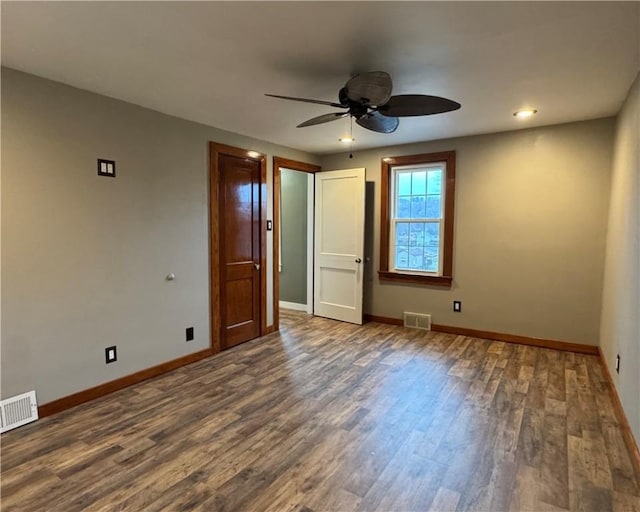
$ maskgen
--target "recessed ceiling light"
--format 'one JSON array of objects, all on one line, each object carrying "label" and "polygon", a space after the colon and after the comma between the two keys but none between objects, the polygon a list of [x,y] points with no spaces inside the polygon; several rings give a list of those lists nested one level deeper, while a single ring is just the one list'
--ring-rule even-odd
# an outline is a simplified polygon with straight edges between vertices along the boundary
[{"label": "recessed ceiling light", "polygon": [[347,136],[348,137],[344,137],[337,139],[341,142],[344,143],[348,143],[355,142],[355,139]]},{"label": "recessed ceiling light", "polygon": [[527,118],[532,116],[537,113],[537,109],[522,109],[524,110],[515,111],[513,115],[518,118]]}]

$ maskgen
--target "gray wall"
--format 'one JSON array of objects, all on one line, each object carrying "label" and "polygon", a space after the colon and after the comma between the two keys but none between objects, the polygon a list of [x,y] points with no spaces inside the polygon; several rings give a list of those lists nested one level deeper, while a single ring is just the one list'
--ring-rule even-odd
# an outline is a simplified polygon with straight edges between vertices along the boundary
[{"label": "gray wall", "polygon": [[307,185],[308,174],[297,171],[281,169],[281,257],[282,267],[280,275],[280,300],[300,304],[307,304]]},{"label": "gray wall", "polygon": [[[322,157],[323,170],[365,167],[367,179],[375,188],[374,225],[366,228],[373,239],[365,291],[365,312],[399,319],[404,311],[432,313],[434,323],[594,345],[598,343],[614,120],[605,119],[495,134],[444,140],[355,152],[352,160],[345,154]],[[451,289],[407,284],[379,282],[376,271],[379,267],[380,165],[382,157],[424,153],[445,150],[457,150],[454,252],[454,281]],[[455,298],[463,302],[462,313],[452,313],[452,302]]]},{"label": "gray wall", "polygon": [[[602,350],[636,440],[640,443],[640,399],[638,394],[640,389],[640,271],[640,158],[639,154],[640,136],[640,73],[631,88],[626,101],[618,117],[614,147],[613,170],[609,216],[600,339]],[[615,373],[615,362],[617,353],[621,356],[620,374]]]},{"label": "gray wall", "polygon": [[[270,188],[272,155],[315,163],[319,160],[308,154],[173,117],[9,69],[2,68],[2,298],[2,398],[35,388],[40,404],[208,347],[210,339],[209,310],[208,141],[214,141],[266,153]],[[268,235],[268,324],[273,321],[272,238]],[[97,177],[96,158],[116,159],[117,178]],[[118,345],[118,363],[104,365],[104,347]],[[185,344],[185,327],[195,327],[195,340]],[[174,282],[164,280],[171,271],[177,276]],[[272,211],[272,192],[269,187],[268,208]]]}]

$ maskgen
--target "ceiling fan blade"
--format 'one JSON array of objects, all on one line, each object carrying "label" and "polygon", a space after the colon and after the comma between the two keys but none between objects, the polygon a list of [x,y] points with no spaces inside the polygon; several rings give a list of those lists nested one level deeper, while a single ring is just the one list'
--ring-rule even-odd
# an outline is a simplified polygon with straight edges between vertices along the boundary
[{"label": "ceiling fan blade", "polygon": [[391,97],[387,103],[378,107],[376,111],[385,116],[397,117],[431,115],[447,112],[459,109],[461,105],[454,101],[441,97],[425,95],[396,95]]},{"label": "ceiling fan blade", "polygon": [[305,127],[324,123],[333,121],[342,118],[346,117],[350,114],[347,112],[342,112],[338,113],[334,113],[324,114],[320,116],[315,117],[297,125],[297,127]]},{"label": "ceiling fan blade", "polygon": [[265,94],[265,96],[296,101],[323,105],[335,107],[340,108],[346,108],[346,106],[339,103],[331,102],[327,101],[294,97],[270,94]]},{"label": "ceiling fan blade", "polygon": [[367,129],[381,133],[392,133],[399,127],[399,119],[395,117],[382,116],[379,112],[374,111],[363,116],[356,120],[357,124]]},{"label": "ceiling fan blade", "polygon": [[348,98],[352,101],[369,105],[380,105],[384,104],[389,100],[392,90],[392,80],[388,73],[380,71],[357,74],[346,83],[345,88]]}]

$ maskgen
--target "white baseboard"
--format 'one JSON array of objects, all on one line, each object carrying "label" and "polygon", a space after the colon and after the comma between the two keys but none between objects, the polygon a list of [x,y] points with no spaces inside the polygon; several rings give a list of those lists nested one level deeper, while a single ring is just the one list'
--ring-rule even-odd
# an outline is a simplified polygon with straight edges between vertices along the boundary
[{"label": "white baseboard", "polygon": [[302,304],[283,301],[279,301],[279,307],[281,308],[307,312],[307,306],[306,304]]}]

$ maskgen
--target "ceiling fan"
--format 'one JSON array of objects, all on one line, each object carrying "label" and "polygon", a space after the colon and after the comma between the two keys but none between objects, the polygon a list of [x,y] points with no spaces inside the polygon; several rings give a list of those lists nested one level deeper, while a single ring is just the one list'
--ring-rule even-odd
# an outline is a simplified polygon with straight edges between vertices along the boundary
[{"label": "ceiling fan", "polygon": [[458,103],[442,97],[418,94],[397,95],[392,96],[392,80],[388,73],[381,71],[375,71],[358,74],[352,77],[338,93],[338,102],[334,102],[270,94],[266,96],[290,100],[324,105],[348,110],[341,112],[334,112],[321,115],[300,123],[297,127],[305,127],[325,123],[350,116],[356,119],[356,123],[366,129],[382,133],[393,133],[398,127],[400,117],[432,115],[457,110],[462,106]]}]

